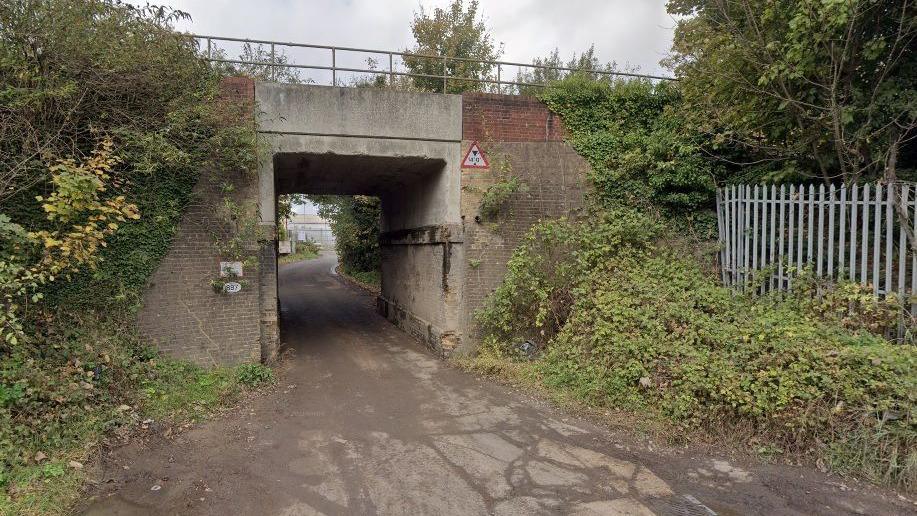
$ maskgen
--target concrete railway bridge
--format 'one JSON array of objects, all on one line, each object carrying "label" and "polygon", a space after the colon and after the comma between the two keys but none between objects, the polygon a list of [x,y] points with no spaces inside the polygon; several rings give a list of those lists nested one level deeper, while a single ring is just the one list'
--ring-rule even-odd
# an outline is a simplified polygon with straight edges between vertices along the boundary
[{"label": "concrete railway bridge", "polygon": [[[141,333],[166,353],[207,365],[274,359],[279,345],[277,286],[276,198],[283,193],[377,195],[382,203],[382,283],[377,302],[378,312],[440,354],[467,352],[475,347],[474,312],[501,280],[512,251],[534,221],[571,214],[581,207],[588,164],[564,142],[562,122],[536,99],[512,95],[469,93],[461,95],[263,82],[240,77],[223,80],[224,96],[252,105],[257,129],[269,144],[270,154],[262,158],[257,180],[240,184],[239,195],[257,204],[262,228],[258,241],[248,242],[259,263],[242,267],[242,290],[232,294],[215,292],[211,283],[225,265],[213,245],[213,229],[221,225],[210,203],[196,203],[185,214],[170,251],[152,276],[138,321]],[[484,190],[508,172],[520,177],[528,188],[512,195],[495,223],[480,220],[478,209]],[[487,168],[462,168],[463,161],[474,141],[489,158]],[[200,198],[218,199],[220,186],[202,179],[195,189]]]}]

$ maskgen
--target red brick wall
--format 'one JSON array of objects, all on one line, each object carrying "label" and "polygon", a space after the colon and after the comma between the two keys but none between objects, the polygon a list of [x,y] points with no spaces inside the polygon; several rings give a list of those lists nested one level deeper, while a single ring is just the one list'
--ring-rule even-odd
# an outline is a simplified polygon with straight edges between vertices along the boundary
[{"label": "red brick wall", "polygon": [[510,142],[532,142],[563,141],[564,131],[560,118],[549,110],[544,104],[535,98],[529,97],[475,92],[463,94],[463,140]]},{"label": "red brick wall", "polygon": [[221,98],[245,105],[253,105],[255,96],[254,80],[247,77],[226,77],[221,80],[220,87],[220,94]]}]

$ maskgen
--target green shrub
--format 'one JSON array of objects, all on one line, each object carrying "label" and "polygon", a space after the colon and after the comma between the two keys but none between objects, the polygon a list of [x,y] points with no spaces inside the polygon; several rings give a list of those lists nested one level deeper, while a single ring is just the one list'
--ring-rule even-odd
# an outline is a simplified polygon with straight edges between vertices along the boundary
[{"label": "green shrub", "polygon": [[[0,512],[61,513],[77,493],[79,478],[71,471],[50,483],[33,457],[40,450],[52,464],[68,463],[64,457],[81,455],[108,430],[147,415],[205,414],[239,386],[236,378],[223,370],[208,371],[157,357],[141,344],[132,327],[148,277],[168,250],[184,209],[192,201],[192,188],[206,170],[215,182],[255,169],[258,141],[248,113],[232,102],[223,102],[218,95],[219,76],[202,60],[196,43],[173,30],[172,23],[186,14],[155,6],[135,7],[111,0],[29,0],[0,4],[0,128],[5,136],[0,144],[0,182],[11,187],[0,192],[0,233],[17,239],[0,238],[0,325],[9,325],[18,338],[0,342],[0,475],[9,486],[0,492]],[[63,219],[49,217],[43,203],[78,214],[88,203],[78,195],[59,206],[61,185],[74,194],[73,181],[89,174],[76,174],[78,168],[93,160],[102,167],[105,182],[99,201],[134,204],[140,216],[104,226],[105,242],[80,248],[94,254],[79,267],[63,270],[45,282],[19,288],[22,269],[41,262],[56,242],[42,242],[45,248],[21,245],[23,234],[54,235]],[[92,152],[101,144],[111,159],[101,161]],[[63,168],[48,167],[68,157],[74,161]],[[6,309],[15,303],[15,320],[11,325]],[[70,225],[81,231],[91,224],[74,220]]]},{"label": "green shrub", "polygon": [[379,242],[381,231],[381,203],[379,198],[366,196],[346,196],[329,195],[325,196],[308,196],[318,207],[319,214],[328,221],[335,239],[335,247],[338,259],[345,272],[351,275],[364,272],[379,274],[381,265],[381,253]]},{"label": "green shrub", "polygon": [[236,368],[236,377],[238,382],[250,388],[257,387],[264,384],[273,383],[275,377],[272,369],[259,363],[254,363],[250,364],[242,364]]},{"label": "green shrub", "polygon": [[706,273],[690,255],[676,249],[671,230],[654,219],[629,210],[617,210],[582,222],[556,221],[537,224],[511,258],[506,278],[478,317],[486,336],[485,353],[512,358],[519,357],[518,342],[527,339],[537,343],[540,351],[534,366],[546,385],[569,392],[592,404],[621,409],[649,411],[687,428],[750,425],[763,439],[788,452],[821,454],[840,470],[853,468],[874,478],[910,485],[917,479],[917,435],[914,428],[916,349],[892,344],[871,332],[872,327],[847,325],[823,316],[820,307],[792,297],[755,299],[731,293]]},{"label": "green shrub", "polygon": [[525,191],[526,187],[519,177],[513,175],[503,179],[489,186],[483,195],[480,203],[479,210],[481,217],[485,219],[494,219],[500,212],[505,204],[513,194],[521,191]]}]

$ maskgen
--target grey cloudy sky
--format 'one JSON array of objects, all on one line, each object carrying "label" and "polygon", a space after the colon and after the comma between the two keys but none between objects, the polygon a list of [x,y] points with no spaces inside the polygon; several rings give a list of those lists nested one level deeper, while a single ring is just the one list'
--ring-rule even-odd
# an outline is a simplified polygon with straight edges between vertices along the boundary
[{"label": "grey cloudy sky", "polygon": [[[530,63],[532,58],[546,55],[557,46],[565,60],[574,51],[579,53],[594,43],[601,61],[615,61],[620,65],[636,66],[646,73],[663,72],[658,63],[670,46],[674,21],[665,11],[665,0],[480,0],[481,11],[496,41],[505,43],[504,60]],[[404,49],[414,42],[409,28],[413,14],[422,4],[427,8],[448,5],[447,0],[164,0],[166,4],[192,14],[193,22],[180,24],[178,28],[201,34],[381,49]],[[296,62],[309,59],[320,60],[322,56],[304,56],[296,56]]]}]

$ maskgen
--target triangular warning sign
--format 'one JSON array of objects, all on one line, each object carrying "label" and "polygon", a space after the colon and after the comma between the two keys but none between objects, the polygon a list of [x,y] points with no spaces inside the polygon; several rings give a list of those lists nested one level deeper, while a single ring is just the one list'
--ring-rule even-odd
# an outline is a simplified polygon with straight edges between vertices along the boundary
[{"label": "triangular warning sign", "polygon": [[471,145],[462,163],[462,168],[489,168],[489,163],[484,153],[480,148],[479,144],[475,141]]}]

